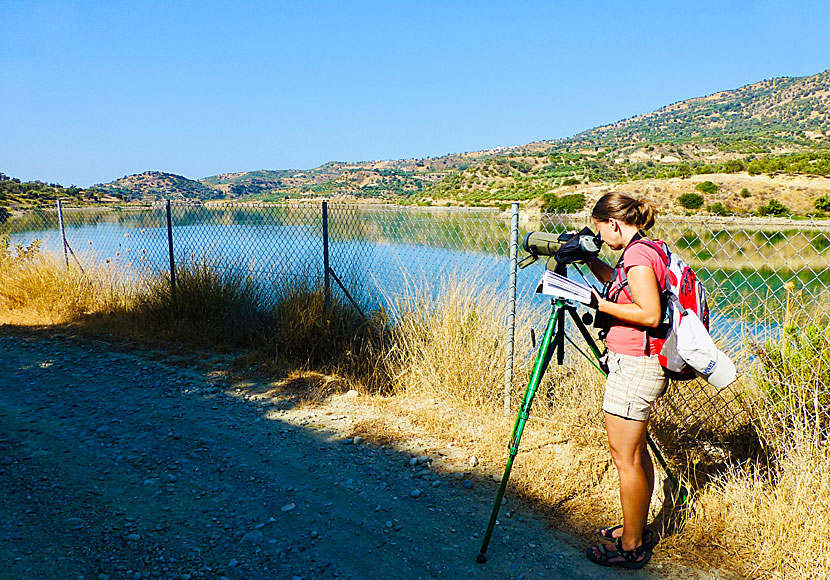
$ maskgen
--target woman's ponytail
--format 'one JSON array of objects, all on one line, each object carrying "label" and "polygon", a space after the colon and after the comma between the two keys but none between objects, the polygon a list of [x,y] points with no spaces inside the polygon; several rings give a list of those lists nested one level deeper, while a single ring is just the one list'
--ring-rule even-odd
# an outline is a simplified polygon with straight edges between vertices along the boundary
[{"label": "woman's ponytail", "polygon": [[626,224],[635,226],[640,230],[647,230],[655,225],[658,210],[649,202],[644,200],[639,200],[618,192],[609,192],[602,196],[597,202],[592,212],[592,218],[601,221],[606,221],[612,218],[616,219]]}]

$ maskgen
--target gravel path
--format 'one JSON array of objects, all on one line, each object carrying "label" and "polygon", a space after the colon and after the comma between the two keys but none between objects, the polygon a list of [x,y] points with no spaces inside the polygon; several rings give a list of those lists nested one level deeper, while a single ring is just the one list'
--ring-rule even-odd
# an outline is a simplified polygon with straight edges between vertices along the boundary
[{"label": "gravel path", "polygon": [[[551,529],[533,511],[510,498],[488,550],[488,564],[474,563],[496,490],[494,482],[464,472],[467,459],[451,449],[419,455],[416,441],[402,448],[384,447],[346,437],[355,415],[365,412],[353,396],[339,395],[319,409],[296,408],[289,398],[244,394],[227,380],[228,361],[216,356],[186,364],[169,354],[45,332],[24,332],[0,329],[0,579],[279,579],[586,578],[630,577],[632,573],[601,569],[583,559],[584,543]],[[636,577],[658,577],[653,569]]]}]

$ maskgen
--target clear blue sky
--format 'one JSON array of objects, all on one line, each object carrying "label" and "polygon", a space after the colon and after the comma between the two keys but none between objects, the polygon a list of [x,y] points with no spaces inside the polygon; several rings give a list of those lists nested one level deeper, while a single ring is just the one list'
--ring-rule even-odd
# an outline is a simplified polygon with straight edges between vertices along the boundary
[{"label": "clear blue sky", "polygon": [[331,160],[350,161],[433,156],[564,137],[674,102],[774,77],[811,75],[830,68],[830,3],[824,1],[748,1],[643,2],[597,1],[468,2],[452,1],[182,1],[74,1],[0,0],[0,172],[17,177],[85,186],[148,170],[168,171],[196,179],[218,173],[259,169],[310,168]]}]

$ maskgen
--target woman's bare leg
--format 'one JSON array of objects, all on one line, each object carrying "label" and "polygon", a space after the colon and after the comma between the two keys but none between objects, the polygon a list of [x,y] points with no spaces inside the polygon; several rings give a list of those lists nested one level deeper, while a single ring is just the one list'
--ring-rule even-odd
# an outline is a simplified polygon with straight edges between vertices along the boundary
[{"label": "woman's bare leg", "polygon": [[606,413],[606,426],[612,458],[618,470],[620,481],[620,497],[623,514],[623,524],[622,543],[623,549],[632,550],[642,544],[642,534],[647,522],[649,507],[654,484],[654,467],[647,449],[646,436],[647,421],[630,420]]}]

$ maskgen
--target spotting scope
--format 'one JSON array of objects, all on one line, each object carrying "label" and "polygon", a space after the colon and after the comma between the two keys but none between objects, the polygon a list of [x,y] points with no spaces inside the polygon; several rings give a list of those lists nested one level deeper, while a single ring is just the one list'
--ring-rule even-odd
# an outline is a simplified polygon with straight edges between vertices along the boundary
[{"label": "spotting scope", "polygon": [[[527,233],[522,243],[522,249],[526,252],[537,257],[542,256],[554,256],[559,249],[573,234],[559,234],[535,231]],[[560,240],[563,236],[567,236],[564,240]]]},{"label": "spotting scope", "polygon": [[529,254],[519,264],[519,268],[524,268],[543,256],[549,257],[547,264],[548,269],[554,269],[557,264],[566,264],[578,262],[585,262],[598,255],[603,242],[598,235],[586,227],[579,232],[569,232],[560,234],[544,232],[528,232],[522,243],[522,249]]}]

